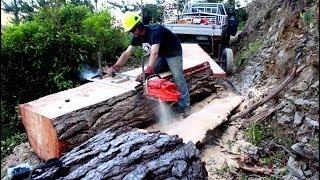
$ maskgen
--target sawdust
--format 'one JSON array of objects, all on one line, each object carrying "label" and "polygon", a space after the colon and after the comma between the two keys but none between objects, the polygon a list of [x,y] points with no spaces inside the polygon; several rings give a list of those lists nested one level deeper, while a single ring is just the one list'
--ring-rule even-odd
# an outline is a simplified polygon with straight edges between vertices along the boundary
[{"label": "sawdust", "polygon": [[[232,178],[228,172],[233,169],[238,167],[237,161],[234,158],[238,156],[245,151],[245,147],[249,144],[243,138],[243,132],[239,129],[239,125],[235,122],[231,123],[229,122],[221,125],[217,127],[213,130],[209,130],[206,134],[204,145],[200,148],[201,156],[202,161],[205,162],[206,168],[208,172],[208,179],[214,180],[217,179],[228,179]],[[200,111],[209,104],[215,100],[219,99],[223,99],[231,96],[235,96],[235,92],[231,90],[231,88],[222,85],[218,89],[217,93],[213,94],[202,101],[192,105],[192,110],[193,114]],[[160,130],[164,127],[170,126],[170,123],[164,123],[159,122],[146,129],[149,131],[153,131]],[[172,117],[171,124],[174,122],[179,123],[184,120],[180,117]]]}]

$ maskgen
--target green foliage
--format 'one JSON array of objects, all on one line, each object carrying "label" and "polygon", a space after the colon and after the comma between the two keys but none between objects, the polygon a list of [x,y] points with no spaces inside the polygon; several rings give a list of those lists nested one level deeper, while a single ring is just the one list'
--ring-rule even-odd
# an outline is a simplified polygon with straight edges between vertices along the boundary
[{"label": "green foliage", "polygon": [[260,41],[256,41],[251,43],[250,43],[247,50],[240,53],[236,59],[236,66],[240,66],[244,61],[245,60],[247,59],[258,52],[260,50],[261,46],[262,45]]},{"label": "green foliage", "polygon": [[102,50],[103,56],[106,61],[102,61],[103,65],[109,64],[115,62],[115,57],[129,45],[130,39],[128,33],[122,33],[121,29],[113,28],[109,28],[113,26],[114,19],[107,10],[101,12],[94,15],[89,14],[87,18],[83,21],[83,31],[87,36],[93,40],[93,42],[96,46],[97,50]]},{"label": "green foliage", "polygon": [[[12,20],[13,23],[18,24],[23,20],[28,21],[33,19],[33,17],[34,13],[42,8],[45,8],[54,7],[56,2],[55,0],[37,0],[33,1],[21,0],[11,0],[13,1],[8,3],[3,1],[2,0],[3,6],[3,10],[8,13],[11,13],[15,16]],[[87,7],[92,11],[95,9],[89,0],[72,0],[68,3],[79,6],[82,5]],[[65,4],[65,1],[61,1],[60,4]]]},{"label": "green foliage", "polygon": [[237,8],[239,9],[235,9],[235,12],[237,17],[240,22],[242,21],[246,21],[248,19],[248,15],[245,9],[243,8]]},{"label": "green foliage", "polygon": [[144,24],[149,24],[150,22],[153,23],[158,22],[162,22],[162,19],[164,11],[163,8],[157,5],[151,4],[146,4],[143,8],[143,20]]},{"label": "green foliage", "polygon": [[237,8],[239,9],[235,9],[236,17],[238,18],[239,22],[238,30],[240,30],[244,29],[246,22],[248,18],[248,15],[245,9],[243,8]]},{"label": "green foliage", "polygon": [[19,24],[22,19],[29,20],[27,19],[32,19],[32,14],[33,14],[35,10],[28,2],[20,0],[13,0],[13,1],[8,3],[4,1],[1,1],[1,4],[3,4],[3,8],[1,7],[4,11],[8,13],[11,13],[15,16],[10,21],[16,24]]},{"label": "green foliage", "polygon": [[239,32],[240,31],[243,30],[246,24],[246,21],[240,21],[238,27]]},{"label": "green foliage", "polygon": [[300,17],[303,21],[304,24],[310,28],[314,27],[317,23],[316,14],[316,6],[313,7],[308,9],[303,13],[300,13]]},{"label": "green foliage", "polygon": [[71,88],[77,86],[80,82],[79,76],[81,67],[85,64],[97,67],[96,58],[95,54],[98,50],[98,45],[102,44],[102,52],[107,60],[113,60],[126,48],[129,43],[129,36],[113,26],[113,19],[108,12],[103,12],[96,14],[92,13],[87,6],[79,6],[71,4],[67,4],[58,9],[52,8],[48,8],[42,9],[35,15],[33,20],[17,25],[10,26],[1,32],[1,105],[2,109],[1,126],[9,126],[9,124],[17,124],[15,107],[18,103],[24,103],[55,92]]},{"label": "green foliage", "polygon": [[278,165],[283,165],[283,160],[284,162],[285,158],[286,155],[284,151],[280,150],[281,151],[276,151],[271,155],[267,155],[261,158],[260,160],[262,164],[268,166],[277,164]]},{"label": "green foliage", "polygon": [[254,123],[250,125],[245,131],[245,135],[246,139],[248,139],[249,142],[255,145],[258,145],[263,138],[263,132],[262,127],[258,124]]},{"label": "green foliage", "polygon": [[8,156],[12,151],[15,146],[21,143],[26,141],[26,135],[21,133],[16,133],[15,135],[7,138],[8,139],[2,140],[1,141],[1,164],[4,159],[4,157]]}]

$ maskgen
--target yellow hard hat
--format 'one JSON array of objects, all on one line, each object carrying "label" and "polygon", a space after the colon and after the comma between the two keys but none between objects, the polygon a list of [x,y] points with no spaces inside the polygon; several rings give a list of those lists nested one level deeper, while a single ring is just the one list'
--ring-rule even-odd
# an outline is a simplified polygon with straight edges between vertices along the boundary
[{"label": "yellow hard hat", "polygon": [[124,29],[125,32],[128,32],[129,31],[136,25],[140,22],[141,18],[138,14],[139,13],[133,12],[126,12],[123,19],[122,20],[122,25]]}]

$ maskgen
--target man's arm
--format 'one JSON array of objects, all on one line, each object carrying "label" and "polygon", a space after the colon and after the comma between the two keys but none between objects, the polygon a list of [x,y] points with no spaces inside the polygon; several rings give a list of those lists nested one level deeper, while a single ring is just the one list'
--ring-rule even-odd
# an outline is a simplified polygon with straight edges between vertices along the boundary
[{"label": "man's arm", "polygon": [[135,48],[131,45],[129,45],[129,46],[121,55],[118,59],[114,66],[116,66],[120,68],[121,67],[122,67],[131,56],[133,52],[133,48]]},{"label": "man's arm", "polygon": [[148,66],[153,67],[155,67],[158,56],[158,55],[160,44],[154,44],[151,46],[151,50],[149,60]]}]

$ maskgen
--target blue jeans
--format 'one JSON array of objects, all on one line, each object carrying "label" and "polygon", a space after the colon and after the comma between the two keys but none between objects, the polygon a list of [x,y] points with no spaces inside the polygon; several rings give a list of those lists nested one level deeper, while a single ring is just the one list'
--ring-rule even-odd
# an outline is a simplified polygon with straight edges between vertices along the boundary
[{"label": "blue jeans", "polygon": [[182,108],[189,107],[190,105],[190,100],[188,86],[184,77],[183,72],[183,66],[182,55],[177,55],[179,56],[169,57],[159,57],[156,64],[155,71],[156,74],[170,70],[172,74],[173,78],[174,81],[177,86],[179,91],[181,94],[180,100],[178,101],[178,105]]}]

